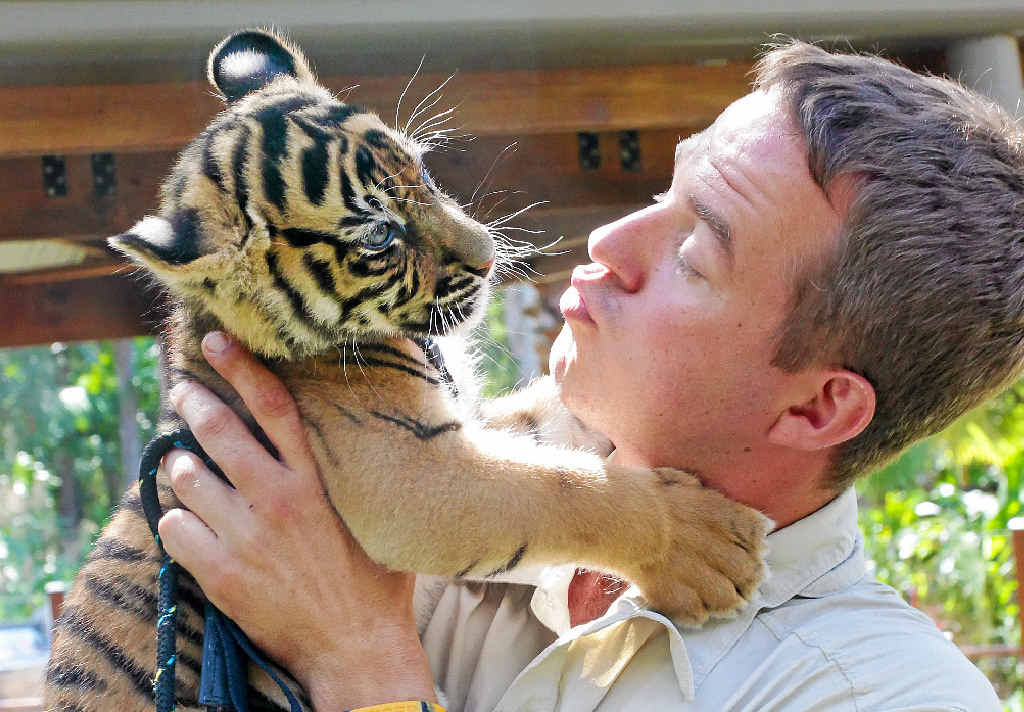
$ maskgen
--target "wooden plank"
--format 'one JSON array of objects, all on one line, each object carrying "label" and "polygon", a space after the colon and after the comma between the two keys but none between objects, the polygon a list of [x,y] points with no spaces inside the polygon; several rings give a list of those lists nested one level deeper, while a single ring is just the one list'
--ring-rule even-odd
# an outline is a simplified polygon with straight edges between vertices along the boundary
[{"label": "wooden plank", "polygon": [[[730,102],[748,92],[750,63],[738,62],[717,66],[666,64],[602,68],[575,68],[474,72],[457,75],[444,89],[445,98],[434,109],[459,105],[453,123],[478,136],[502,134],[524,135],[537,133],[661,128],[682,125],[706,125]],[[11,87],[0,88],[0,157],[105,152],[177,150],[200,131],[221,107],[204,81],[170,83]],[[348,100],[377,109],[389,124],[394,120],[396,100],[408,80],[406,76],[370,77],[333,77],[324,83],[337,92],[357,84]],[[406,96],[401,113],[403,123],[420,99],[446,79],[442,74],[421,75]]]},{"label": "wooden plank", "polygon": [[[599,133],[602,161],[597,170],[580,170],[576,133],[530,135],[517,140],[510,136],[484,137],[467,145],[428,154],[426,163],[440,185],[462,201],[468,201],[486,175],[487,183],[476,191],[475,204],[469,209],[481,219],[492,220],[534,201],[546,200],[551,208],[562,209],[646,202],[652,194],[666,189],[671,179],[673,148],[680,137],[688,135],[693,128],[679,127],[639,132],[640,162],[638,171],[626,170],[619,157],[619,135],[614,132]],[[122,232],[157,207],[158,187],[175,159],[175,151],[115,154],[116,194],[97,198],[92,189],[91,167],[88,156],[67,157],[68,195],[48,198],[43,189],[41,164],[39,158],[0,159],[0,241],[19,239],[69,239],[100,244],[104,237]],[[515,142],[516,150],[502,151]]]},{"label": "wooden plank", "polygon": [[[20,346],[50,342],[122,337],[156,332],[162,312],[159,290],[147,283],[147,279],[123,263],[117,273],[109,274],[110,266],[93,267],[76,275],[74,268],[47,275],[34,274],[0,276],[0,347]],[[546,229],[545,236],[530,236],[539,244],[545,244],[560,235],[565,235],[564,246],[554,246],[550,251],[566,254],[533,257],[530,262],[538,272],[559,272],[586,260],[586,236],[593,228],[615,219],[640,206],[631,204],[561,209],[539,209],[530,218],[532,223]]]},{"label": "wooden plank", "polygon": [[138,277],[122,273],[52,284],[10,285],[5,278],[0,278],[0,347],[22,346],[50,342],[123,337],[154,332],[161,316],[156,299],[157,290]]},{"label": "wooden plank", "polygon": [[41,161],[39,157],[0,160],[0,240],[35,238],[55,238],[94,241],[125,231],[145,214],[156,210],[159,184],[177,155],[173,152],[125,153],[115,155],[116,188],[113,195],[97,197],[93,189],[90,157],[86,155],[70,155],[66,159],[67,196],[48,197],[43,189]]}]

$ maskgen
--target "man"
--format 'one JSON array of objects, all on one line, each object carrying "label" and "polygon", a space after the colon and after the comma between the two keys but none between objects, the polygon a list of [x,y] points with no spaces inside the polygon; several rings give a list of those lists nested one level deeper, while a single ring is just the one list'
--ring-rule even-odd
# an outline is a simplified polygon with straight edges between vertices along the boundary
[{"label": "man", "polygon": [[279,464],[200,386],[181,384],[171,400],[238,489],[221,485],[193,456],[176,452],[166,460],[176,492],[195,514],[174,510],[160,524],[169,553],[196,575],[207,594],[306,686],[318,710],[343,709],[403,699],[433,699],[432,680],[448,693],[450,710],[754,710],[999,709],[992,688],[926,618],[865,574],[852,480],[948,422],[1019,374],[1024,355],[1024,157],[1017,127],[993,106],[947,81],[917,76],[877,58],[832,55],[800,42],[774,49],[760,62],[754,92],[731,105],[710,128],[679,144],[671,188],[651,206],[591,234],[590,265],[577,269],[561,303],[567,322],[552,351],[552,370],[570,411],[614,442],[616,459],[630,465],[678,467],[773,518],[768,579],[738,618],[683,631],[595,572],[545,571],[535,587],[508,584],[420,587],[433,612],[420,639],[413,623],[413,579],[369,563],[325,503],[291,398],[257,363],[214,334],[203,343],[210,363],[234,384],[283,456]]}]

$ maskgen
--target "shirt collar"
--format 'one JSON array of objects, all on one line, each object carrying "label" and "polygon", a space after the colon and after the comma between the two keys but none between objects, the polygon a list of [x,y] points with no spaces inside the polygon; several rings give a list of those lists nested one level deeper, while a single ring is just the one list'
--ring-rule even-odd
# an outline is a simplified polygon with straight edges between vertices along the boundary
[{"label": "shirt collar", "polygon": [[600,618],[575,628],[570,628],[567,594],[576,567],[572,565],[546,568],[537,574],[535,591],[530,609],[539,621],[559,636],[552,649],[630,618],[643,617],[662,622],[668,631],[673,664],[681,691],[686,699],[692,699],[695,685],[699,685],[707,673],[747,630],[760,609],[777,607],[796,597],[821,597],[853,585],[865,575],[863,545],[857,522],[856,492],[851,488],[815,512],[767,536],[767,577],[746,609],[734,619],[710,622],[700,630],[686,631],[686,638],[702,642],[688,652],[678,627],[659,614],[645,609],[643,599],[636,587],[630,587]]},{"label": "shirt collar", "polygon": [[774,532],[767,537],[767,561],[768,577],[760,586],[758,604],[762,607],[776,607],[797,596],[820,597],[847,587],[860,580],[865,574],[863,547],[858,526],[856,492],[850,488],[821,508],[788,526]]}]

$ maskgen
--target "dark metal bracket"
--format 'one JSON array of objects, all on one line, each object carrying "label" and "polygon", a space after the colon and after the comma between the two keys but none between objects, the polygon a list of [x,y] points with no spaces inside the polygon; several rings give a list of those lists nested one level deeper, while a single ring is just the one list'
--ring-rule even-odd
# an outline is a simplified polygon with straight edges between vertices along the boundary
[{"label": "dark metal bracket", "polygon": [[586,171],[598,170],[601,164],[601,157],[599,141],[599,134],[592,132],[579,132],[577,135],[578,140],[579,162],[581,170]]},{"label": "dark metal bracket", "polygon": [[619,131],[619,152],[622,169],[631,172],[638,172],[642,171],[641,154],[638,139],[638,132],[634,130]]},{"label": "dark metal bracket", "polygon": [[42,160],[42,174],[44,191],[49,198],[67,196],[68,192],[65,157],[61,155],[43,155]]},{"label": "dark metal bracket", "polygon": [[116,175],[114,153],[93,153],[91,157],[91,162],[93,182],[93,190],[96,197],[106,197],[116,194]]}]

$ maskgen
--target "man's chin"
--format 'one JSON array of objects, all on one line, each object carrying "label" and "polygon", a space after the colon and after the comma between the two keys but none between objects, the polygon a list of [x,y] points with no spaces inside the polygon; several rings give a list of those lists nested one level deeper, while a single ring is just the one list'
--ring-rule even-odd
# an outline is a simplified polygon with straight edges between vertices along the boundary
[{"label": "man's chin", "polygon": [[557,384],[562,385],[570,366],[570,362],[577,357],[576,346],[568,323],[563,323],[563,327],[552,344],[549,354],[549,371]]}]

